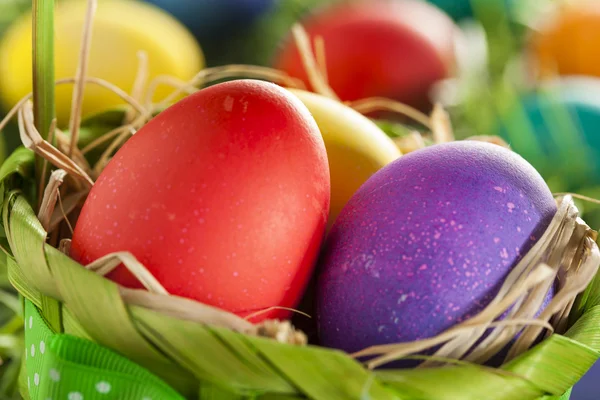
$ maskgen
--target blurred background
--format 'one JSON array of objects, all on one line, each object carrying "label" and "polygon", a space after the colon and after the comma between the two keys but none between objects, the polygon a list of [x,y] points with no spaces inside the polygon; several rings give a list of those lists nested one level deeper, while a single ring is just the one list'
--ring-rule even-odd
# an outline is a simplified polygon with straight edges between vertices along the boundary
[{"label": "blurred background", "polygon": [[[147,101],[159,101],[173,90],[173,86],[190,80],[203,68],[234,64],[246,64],[276,68],[304,81],[311,88],[290,32],[293,23],[301,22],[311,39],[322,38],[322,46],[312,48],[322,56],[319,65],[336,95],[344,102],[379,96],[394,99],[429,114],[437,102],[449,112],[457,139],[483,135],[498,135],[537,168],[554,192],[574,192],[600,199],[600,0],[144,0],[99,0],[94,25],[88,75],[102,78],[133,94],[142,69],[145,80],[164,77],[156,91],[136,94]],[[31,89],[31,0],[1,0],[0,5],[0,109],[3,116]],[[19,368],[19,305],[11,294],[7,276],[0,276],[0,355],[5,362],[0,366],[0,399],[16,398],[14,380]],[[84,0],[56,0],[55,31],[55,79],[73,77],[77,68],[85,6]],[[88,87],[83,106],[85,120],[80,139],[86,141],[86,131],[115,124],[113,111],[124,105],[118,96],[100,87]],[[385,132],[399,142],[416,130],[428,135],[422,126],[395,114],[370,114]],[[596,400],[600,398],[600,365],[595,366],[574,389],[572,400]],[[64,84],[56,89],[58,125],[65,127],[69,121],[72,85]],[[0,161],[19,144],[17,128],[13,122],[5,128],[0,139]],[[586,221],[595,229],[600,229],[600,207],[589,202],[578,202]]]}]

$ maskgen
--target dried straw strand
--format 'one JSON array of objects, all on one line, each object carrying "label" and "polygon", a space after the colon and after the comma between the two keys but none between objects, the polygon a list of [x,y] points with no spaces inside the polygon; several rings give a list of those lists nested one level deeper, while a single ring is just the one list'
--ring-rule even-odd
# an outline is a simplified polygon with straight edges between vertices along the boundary
[{"label": "dried straw strand", "polygon": [[431,128],[435,144],[436,143],[444,143],[451,142],[455,140],[451,123],[449,115],[444,109],[440,103],[436,103],[431,114],[430,121],[431,119]]},{"label": "dried straw strand", "polygon": [[59,193],[59,189],[63,182],[67,174],[63,169],[59,169],[52,172],[50,178],[49,182],[44,191],[42,202],[37,216],[43,227],[47,232],[50,231],[50,220],[55,208],[55,207]]},{"label": "dried straw strand", "polygon": [[97,0],[87,0],[87,6],[82,34],[82,41],[76,73],[75,83],[72,95],[72,106],[69,124],[69,129],[71,136],[70,146],[67,155],[71,157],[78,142],[82,109],[84,85],[83,83],[86,75],[91,45],[93,21],[97,6]]},{"label": "dried straw strand", "polygon": [[[148,54],[144,51],[138,51],[137,55],[138,61],[138,68],[132,89],[131,96],[136,100],[141,103],[143,101],[145,86],[146,88],[149,73],[148,60]],[[131,122],[135,115],[136,110],[129,106],[124,117],[124,124],[128,124]],[[151,107],[145,106],[149,109]]]},{"label": "dried straw strand", "polygon": [[408,117],[422,125],[428,129],[433,131],[433,126],[430,117],[413,107],[390,99],[378,97],[363,99],[345,103],[350,107],[363,114],[366,114],[379,111],[384,111],[393,112]]},{"label": "dried straw strand", "polygon": [[327,83],[327,81],[321,73],[314,55],[311,49],[310,40],[308,34],[300,24],[295,24],[292,28],[292,33],[299,51],[304,68],[310,83],[315,92],[330,98],[337,100],[339,100],[339,98]]},{"label": "dried straw strand", "polygon": [[80,180],[91,187],[94,181],[70,158],[43,139],[35,127],[33,121],[33,111],[31,102],[27,101],[19,110],[18,115],[18,121],[21,140],[25,147],[35,152],[47,160],[55,166],[64,170],[74,177]]},{"label": "dried straw strand", "polygon": [[168,292],[148,270],[145,266],[138,261],[130,252],[115,252],[102,257],[84,267],[87,269],[93,271],[102,276],[103,276],[111,272],[117,267],[122,264],[131,272],[148,291],[159,294],[168,295]]}]

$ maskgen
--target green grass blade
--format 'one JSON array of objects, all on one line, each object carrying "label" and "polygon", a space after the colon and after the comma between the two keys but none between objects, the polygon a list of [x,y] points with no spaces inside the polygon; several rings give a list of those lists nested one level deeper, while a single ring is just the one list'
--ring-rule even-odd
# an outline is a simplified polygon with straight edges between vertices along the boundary
[{"label": "green grass blade", "polygon": [[31,151],[23,147],[19,147],[10,155],[0,167],[0,181],[5,181],[10,175],[17,174],[25,178],[33,178],[34,153]]},{"label": "green grass blade", "polygon": [[[261,393],[266,391],[286,393],[294,393],[295,389],[287,382],[279,377],[268,365],[254,354],[248,348],[244,349],[236,337],[229,346],[225,344],[229,336],[226,332],[220,336],[213,334],[212,330],[205,326],[190,322],[170,319],[165,324],[165,317],[154,312],[137,307],[132,307],[131,311],[138,321],[140,330],[162,351],[194,374],[199,379],[213,384],[224,389],[231,388],[240,394],[255,393]],[[237,348],[239,352],[233,352],[231,348]],[[238,356],[242,351],[245,357]],[[257,365],[261,366],[257,369],[253,368]]]},{"label": "green grass blade", "polygon": [[394,400],[409,399],[383,386],[375,379],[373,374],[366,370],[357,362],[340,352],[314,347],[305,348],[296,346],[283,345],[272,340],[248,337],[246,339],[255,347],[292,382],[302,390],[309,398],[317,400],[376,400]]},{"label": "green grass blade", "polygon": [[53,279],[62,298],[64,305],[81,324],[82,328],[92,336],[96,342],[114,350],[135,362],[144,366],[175,387],[175,389],[187,395],[190,391],[190,376],[180,367],[171,362],[143,339],[132,323],[127,310],[121,299],[116,284],[82,267],[77,263],[51,246],[46,246],[47,263],[52,266]]},{"label": "green grass blade", "polygon": [[586,311],[586,313],[581,316],[569,330],[565,335],[566,336],[593,349],[593,350],[600,351],[600,328],[600,305],[597,305]]},{"label": "green grass blade", "polygon": [[537,386],[544,389],[548,394],[559,396],[570,388],[588,371],[598,358],[599,353],[591,348],[564,336],[555,334],[546,339],[526,353],[505,365],[503,369],[525,377]]},{"label": "green grass blade", "polygon": [[460,365],[447,367],[424,369],[391,370],[378,372],[377,376],[387,384],[395,388],[401,393],[406,394],[410,400],[443,399],[478,400],[482,399],[491,400],[534,399],[542,395],[543,391],[521,377],[474,365]]},{"label": "green grass blade", "polygon": [[[33,10],[32,14],[33,20],[33,99],[34,121],[37,129],[44,138],[48,135],[52,121],[55,117],[55,79],[54,56],[54,0],[33,0]],[[43,160],[37,156],[36,161],[36,177],[40,178],[42,169]]]}]

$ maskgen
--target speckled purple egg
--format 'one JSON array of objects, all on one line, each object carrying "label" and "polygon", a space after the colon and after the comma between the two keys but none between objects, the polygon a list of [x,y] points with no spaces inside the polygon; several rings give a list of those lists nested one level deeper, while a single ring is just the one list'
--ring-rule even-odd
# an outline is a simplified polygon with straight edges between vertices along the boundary
[{"label": "speckled purple egg", "polygon": [[472,141],[465,141],[436,145],[405,155],[373,175],[352,197],[334,224],[325,246],[318,283],[317,304],[318,325],[321,345],[354,352],[373,345],[411,341],[434,336],[480,312],[494,297],[508,273],[544,232],[556,212],[556,204],[548,187],[536,170],[519,155],[496,145]]}]

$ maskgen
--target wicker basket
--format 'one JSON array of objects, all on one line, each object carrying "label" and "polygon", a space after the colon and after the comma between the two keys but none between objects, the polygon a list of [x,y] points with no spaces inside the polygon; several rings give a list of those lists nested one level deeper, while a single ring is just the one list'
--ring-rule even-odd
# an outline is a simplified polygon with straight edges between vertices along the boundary
[{"label": "wicker basket", "polygon": [[[595,279],[580,297],[572,313],[574,323],[564,335],[554,334],[514,360],[498,369],[462,364],[435,368],[370,371],[346,354],[313,346],[299,347],[188,321],[188,317],[174,318],[167,304],[162,312],[140,306],[138,300],[120,289],[116,284],[86,269],[46,242],[46,234],[20,187],[24,187],[24,178],[33,166],[33,154],[21,148],[10,157],[0,171],[5,191],[2,220],[12,255],[8,257],[9,277],[16,289],[24,296],[26,360],[20,380],[23,396],[32,399],[181,399],[185,398],[220,399],[291,399],[295,398],[332,399],[568,399],[570,388],[596,361],[600,347],[600,331],[597,327],[600,316],[600,280]],[[5,166],[19,164],[8,176]],[[109,327],[119,326],[118,333]]]}]

